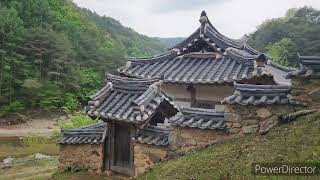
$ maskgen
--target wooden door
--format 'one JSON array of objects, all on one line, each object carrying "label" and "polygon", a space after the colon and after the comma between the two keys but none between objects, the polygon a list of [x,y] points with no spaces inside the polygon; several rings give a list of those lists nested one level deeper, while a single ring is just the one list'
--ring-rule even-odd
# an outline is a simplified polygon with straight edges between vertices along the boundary
[{"label": "wooden door", "polygon": [[134,132],[134,128],[130,125],[114,123],[111,128],[110,149],[110,170],[113,171],[123,174],[131,176],[135,175],[134,174],[133,149],[133,145],[131,141]]}]

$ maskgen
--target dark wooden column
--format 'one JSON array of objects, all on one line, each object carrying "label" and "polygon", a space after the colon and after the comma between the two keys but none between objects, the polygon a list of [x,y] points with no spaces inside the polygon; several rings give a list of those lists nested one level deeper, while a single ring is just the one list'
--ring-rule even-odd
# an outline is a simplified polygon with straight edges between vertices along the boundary
[{"label": "dark wooden column", "polygon": [[196,107],[196,89],[194,85],[190,85],[190,87],[189,85],[187,89],[190,93],[190,101],[191,99],[190,103],[191,108],[192,107]]}]

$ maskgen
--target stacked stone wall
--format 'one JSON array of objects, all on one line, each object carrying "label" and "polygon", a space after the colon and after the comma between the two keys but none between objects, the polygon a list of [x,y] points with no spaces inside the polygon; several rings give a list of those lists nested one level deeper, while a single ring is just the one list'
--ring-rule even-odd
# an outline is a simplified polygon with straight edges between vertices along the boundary
[{"label": "stacked stone wall", "polygon": [[245,134],[258,133],[262,134],[267,132],[273,127],[278,124],[278,120],[279,116],[290,113],[294,111],[293,107],[289,105],[263,105],[257,106],[249,105],[245,106],[239,105],[226,105],[225,110],[226,129],[228,133],[233,134]]},{"label": "stacked stone wall", "polygon": [[228,134],[223,130],[202,129],[196,128],[182,127],[172,126],[170,132],[169,140],[170,144],[170,151],[176,154],[183,154],[193,149],[199,149],[207,147],[209,145],[224,141],[226,139],[230,138]]}]

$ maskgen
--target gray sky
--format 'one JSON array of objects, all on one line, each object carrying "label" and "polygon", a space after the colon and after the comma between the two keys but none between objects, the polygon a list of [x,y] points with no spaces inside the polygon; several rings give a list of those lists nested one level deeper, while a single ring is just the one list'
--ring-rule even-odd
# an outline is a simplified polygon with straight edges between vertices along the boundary
[{"label": "gray sky", "polygon": [[189,35],[199,27],[198,19],[202,10],[206,11],[209,18],[213,25],[223,34],[232,38],[239,38],[246,34],[255,31],[257,26],[267,19],[284,16],[287,9],[301,7],[307,5],[315,8],[320,9],[320,0],[72,0],[81,7],[84,7],[96,12],[101,15],[109,16],[118,20],[124,25],[132,28],[138,32],[149,36],[166,37],[185,37]]}]

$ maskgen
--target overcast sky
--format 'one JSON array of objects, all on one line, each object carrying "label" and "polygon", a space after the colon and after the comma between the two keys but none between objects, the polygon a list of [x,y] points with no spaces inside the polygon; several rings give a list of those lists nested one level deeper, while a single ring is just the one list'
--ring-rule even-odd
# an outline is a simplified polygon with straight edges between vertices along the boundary
[{"label": "overcast sky", "polygon": [[315,8],[320,9],[320,0],[72,0],[81,7],[84,7],[96,12],[101,15],[109,16],[118,20],[124,25],[132,28],[136,31],[143,34],[154,37],[186,37],[196,30],[199,26],[199,17],[202,10],[206,11],[209,18],[213,25],[222,33],[232,38],[239,38],[254,31],[258,25],[267,19],[284,16],[287,9],[301,7],[307,5]]}]

